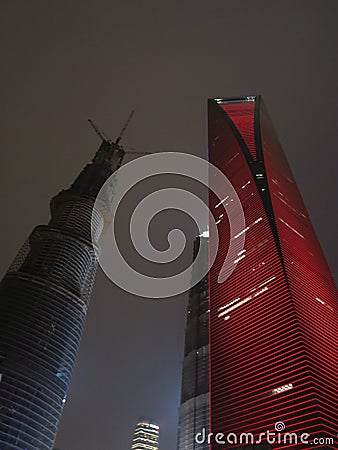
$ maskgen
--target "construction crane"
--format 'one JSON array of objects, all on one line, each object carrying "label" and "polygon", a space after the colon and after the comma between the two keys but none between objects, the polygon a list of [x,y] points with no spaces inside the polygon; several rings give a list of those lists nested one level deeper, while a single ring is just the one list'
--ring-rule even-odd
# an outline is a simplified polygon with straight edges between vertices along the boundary
[{"label": "construction crane", "polygon": [[132,118],[134,114],[134,110],[132,110],[119,135],[117,139],[116,139],[114,143],[113,140],[107,137],[95,124],[91,119],[88,119],[88,121],[96,133],[102,141],[104,141],[108,142],[115,147],[115,149],[119,151],[120,159],[119,166],[121,166],[123,159],[126,154],[135,155],[145,155],[150,154],[150,152],[138,151],[125,151],[123,147],[119,144],[126,130],[129,125]]}]

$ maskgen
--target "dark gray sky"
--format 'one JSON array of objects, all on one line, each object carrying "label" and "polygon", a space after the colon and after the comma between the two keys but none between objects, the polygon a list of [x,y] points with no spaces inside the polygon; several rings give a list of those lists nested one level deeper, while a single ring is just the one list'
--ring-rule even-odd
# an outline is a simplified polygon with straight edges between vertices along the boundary
[{"label": "dark gray sky", "polygon": [[[206,155],[206,98],[211,97],[262,94],[293,170],[332,270],[337,274],[335,239],[337,227],[336,200],[337,148],[337,1],[285,0],[272,2],[268,0],[165,1],[145,0],[73,1],[1,0],[1,103],[3,112],[1,122],[1,203],[3,209],[0,238],[2,275],[33,227],[49,220],[49,198],[69,184],[97,149],[99,142],[86,123],[88,117],[95,119],[103,129],[115,137],[132,107],[137,111],[123,143],[127,146],[149,151],[180,150],[202,156]],[[185,295],[169,300],[141,300],[119,290],[99,271],[85,331],[56,445],[64,450],[129,450],[135,422],[140,415],[151,416],[161,424],[161,450],[174,450],[176,443],[177,409],[179,402],[186,301]]]}]

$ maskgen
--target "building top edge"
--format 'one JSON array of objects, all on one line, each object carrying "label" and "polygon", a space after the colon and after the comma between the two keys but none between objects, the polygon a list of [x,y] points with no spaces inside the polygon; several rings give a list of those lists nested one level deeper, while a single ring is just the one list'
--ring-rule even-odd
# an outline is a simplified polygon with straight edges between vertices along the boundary
[{"label": "building top edge", "polygon": [[213,101],[219,104],[241,103],[252,102],[256,102],[256,101],[259,96],[257,95],[250,95],[252,96],[234,97],[233,98],[225,97],[227,98],[219,97],[208,99],[211,101]]}]

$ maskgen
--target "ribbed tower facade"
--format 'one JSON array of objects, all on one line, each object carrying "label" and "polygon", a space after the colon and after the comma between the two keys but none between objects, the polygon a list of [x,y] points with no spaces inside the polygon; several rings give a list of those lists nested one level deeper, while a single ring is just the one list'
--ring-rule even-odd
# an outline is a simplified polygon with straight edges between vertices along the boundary
[{"label": "ribbed tower facade", "polygon": [[[211,447],[206,443],[200,444],[195,441],[195,435],[203,428],[209,432],[210,412],[209,375],[209,301],[208,278],[207,274],[201,281],[190,289],[185,337],[185,345],[182,377],[181,400],[179,411],[178,440],[177,450],[209,450]],[[206,266],[208,259],[208,238],[206,234],[197,238],[194,244],[194,259],[200,250],[204,255],[204,261]]]},{"label": "ribbed tower facade", "polygon": [[151,420],[144,418],[140,418],[135,428],[133,440],[131,450],[159,450],[159,441],[160,427]]},{"label": "ribbed tower facade", "polygon": [[[256,441],[260,433],[275,432],[276,442],[270,442],[271,447],[280,449],[317,448],[337,448],[338,411],[337,290],[294,178],[260,96],[235,99],[215,99],[209,101],[209,158],[230,180],[240,199],[245,215],[246,225],[233,239],[245,235],[245,245],[233,262],[237,266],[229,278],[220,285],[217,280],[224,260],[224,252],[229,246],[230,228],[226,213],[231,197],[219,200],[210,193],[210,208],[217,223],[221,249],[209,274],[210,315],[211,427],[213,433],[235,434],[225,444],[212,443],[212,450],[243,447],[238,440],[240,433],[252,433]],[[307,442],[284,441],[278,442],[278,431],[294,433],[300,436],[308,433]]]},{"label": "ribbed tower facade", "polygon": [[104,225],[105,205],[99,210],[94,209],[94,201],[104,182],[119,166],[123,153],[121,147],[109,141],[103,141],[92,162],[86,166],[70,188],[59,193],[51,202],[51,219],[48,225],[38,226],[33,231],[10,267],[0,286],[0,450],[20,449],[25,450],[47,450],[52,449],[58,425],[66,398],[72,372],[85,322],[86,314],[96,272],[97,262],[95,247]]}]

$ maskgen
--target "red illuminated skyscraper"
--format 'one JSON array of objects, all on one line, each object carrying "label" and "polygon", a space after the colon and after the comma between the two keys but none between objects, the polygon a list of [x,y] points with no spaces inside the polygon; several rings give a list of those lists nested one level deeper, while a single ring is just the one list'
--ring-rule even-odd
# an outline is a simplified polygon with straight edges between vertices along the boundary
[{"label": "red illuminated skyscraper", "polygon": [[[227,176],[241,200],[246,222],[245,228],[233,239],[245,234],[245,245],[234,262],[236,269],[224,283],[219,284],[217,279],[224,260],[224,251],[219,251],[209,275],[210,315],[210,366],[211,430],[215,433],[233,433],[232,443],[218,444],[213,440],[212,450],[242,447],[233,436],[251,432],[255,438],[268,430],[277,434],[275,426],[283,433],[309,433],[308,444],[278,443],[270,442],[272,448],[337,448],[338,393],[337,388],[338,359],[336,341],[338,333],[337,320],[337,293],[331,274],[291,171],[260,97],[247,97],[238,99],[215,99],[209,101],[209,160]],[[218,199],[210,192],[210,208],[217,222],[221,250],[229,247],[230,229],[226,211],[230,198]]]}]

